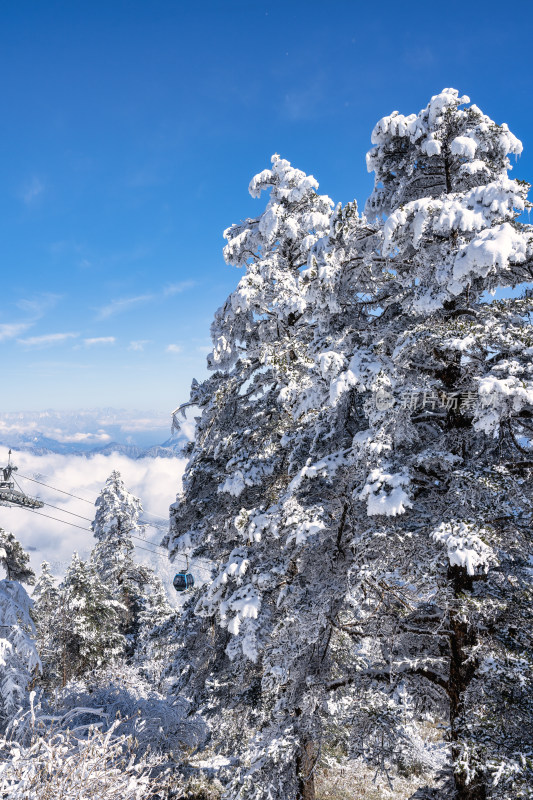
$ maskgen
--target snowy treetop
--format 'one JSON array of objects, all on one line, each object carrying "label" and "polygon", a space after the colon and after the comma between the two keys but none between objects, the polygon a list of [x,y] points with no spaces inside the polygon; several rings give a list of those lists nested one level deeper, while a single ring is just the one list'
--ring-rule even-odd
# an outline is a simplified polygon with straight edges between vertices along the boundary
[{"label": "snowy treetop", "polygon": [[375,188],[366,205],[366,213],[370,218],[385,214],[409,201],[426,196],[435,197],[441,194],[466,190],[474,185],[481,185],[505,176],[510,166],[508,154],[520,155],[523,146],[505,124],[497,125],[474,104],[466,108],[460,107],[470,102],[467,96],[460,97],[456,89],[444,89],[441,93],[432,97],[427,107],[418,113],[405,116],[395,111],[378,122],[372,134],[373,147],[367,155],[367,167],[369,172],[375,171]]},{"label": "snowy treetop", "polygon": [[104,538],[113,530],[119,533],[124,533],[129,530],[139,528],[138,521],[143,509],[139,499],[127,491],[118,471],[113,471],[107,481],[95,503],[97,509],[92,528],[94,535],[98,540]]}]

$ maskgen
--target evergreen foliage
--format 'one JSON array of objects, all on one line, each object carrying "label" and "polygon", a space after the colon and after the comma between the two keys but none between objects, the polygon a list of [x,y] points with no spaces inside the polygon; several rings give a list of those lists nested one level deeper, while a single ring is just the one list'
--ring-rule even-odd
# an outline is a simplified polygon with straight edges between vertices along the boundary
[{"label": "evergreen foliage", "polygon": [[35,582],[35,574],[29,565],[30,557],[24,550],[13,534],[0,528],[0,562],[6,573],[7,580],[14,581],[31,585]]},{"label": "evergreen foliage", "polygon": [[33,605],[31,614],[36,630],[36,643],[42,664],[41,682],[48,687],[60,685],[61,681],[61,676],[59,672],[59,663],[58,652],[62,634],[58,627],[60,622],[61,596],[48,562],[43,561],[41,565],[41,572],[35,584],[32,594]]},{"label": "evergreen foliage", "polygon": [[[436,767],[437,762],[420,738],[423,721],[448,719],[450,793],[463,800],[531,795],[531,752],[520,745],[518,731],[533,728],[529,696],[532,678],[530,654],[531,545],[530,538],[533,398],[531,296],[518,291],[509,299],[495,302],[488,293],[499,287],[515,287],[533,279],[533,229],[518,219],[527,204],[527,184],[509,179],[509,155],[521,152],[519,140],[449,88],[438,95],[417,115],[384,117],[375,128],[367,166],[376,173],[376,186],[361,218],[354,203],[331,210],[331,201],[316,194],[317,183],[279,158],[249,184],[252,196],[272,190],[264,215],[227,229],[226,259],[247,271],[239,286],[215,317],[210,379],[192,388],[190,403],[202,410],[181,497],[171,511],[170,551],[209,557],[215,565],[214,580],[197,592],[185,610],[185,638],[174,667],[177,687],[212,716],[212,732],[241,756],[228,798],[311,798],[313,773],[324,737],[349,731],[346,748],[382,768],[414,759]],[[505,704],[510,731],[502,734],[497,709]]]},{"label": "evergreen foliage", "polygon": [[28,564],[30,559],[12,533],[0,530],[0,560],[8,577],[0,582],[0,729],[3,731],[18,711],[26,705],[28,697],[28,686],[33,673],[39,670],[41,665],[34,641],[34,625],[30,615],[32,603],[25,589],[20,582],[33,583],[35,576]]},{"label": "evergreen foliage", "polygon": [[92,529],[97,542],[91,554],[91,562],[99,576],[110,592],[116,603],[118,617],[116,621],[119,632],[125,637],[126,654],[132,656],[135,649],[139,630],[139,617],[144,608],[144,596],[146,587],[150,585],[153,575],[152,570],[134,562],[134,546],[130,534],[141,535],[144,529],[139,523],[142,507],[140,500],[127,492],[118,471],[113,471],[96,501],[96,513]]},{"label": "evergreen foliage", "polygon": [[59,661],[59,669],[63,685],[73,678],[80,678],[86,673],[110,662],[122,655],[125,647],[125,639],[118,626],[119,615],[125,613],[125,609],[113,596],[107,585],[102,580],[93,563],[82,561],[75,552],[60,587],[57,630],[61,641],[57,650]]}]

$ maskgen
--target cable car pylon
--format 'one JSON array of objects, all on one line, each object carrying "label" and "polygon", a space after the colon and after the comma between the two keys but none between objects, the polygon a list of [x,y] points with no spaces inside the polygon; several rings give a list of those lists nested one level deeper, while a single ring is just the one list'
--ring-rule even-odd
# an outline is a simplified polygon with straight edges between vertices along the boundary
[{"label": "cable car pylon", "polygon": [[44,503],[37,499],[30,497],[20,490],[15,488],[15,483],[11,475],[19,469],[11,463],[12,450],[9,450],[7,467],[0,467],[0,505],[9,506],[15,506],[36,509],[44,507]]}]

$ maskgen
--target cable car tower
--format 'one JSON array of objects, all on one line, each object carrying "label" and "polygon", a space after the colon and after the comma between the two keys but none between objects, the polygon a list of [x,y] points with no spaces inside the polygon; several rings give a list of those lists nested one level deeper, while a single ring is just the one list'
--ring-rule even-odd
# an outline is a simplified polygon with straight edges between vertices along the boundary
[{"label": "cable car tower", "polygon": [[12,473],[17,471],[18,468],[11,463],[11,450],[9,450],[8,464],[4,467],[0,467],[0,505],[23,507],[33,509],[43,508],[44,503],[28,496],[19,489],[15,489],[15,482],[12,478]]}]

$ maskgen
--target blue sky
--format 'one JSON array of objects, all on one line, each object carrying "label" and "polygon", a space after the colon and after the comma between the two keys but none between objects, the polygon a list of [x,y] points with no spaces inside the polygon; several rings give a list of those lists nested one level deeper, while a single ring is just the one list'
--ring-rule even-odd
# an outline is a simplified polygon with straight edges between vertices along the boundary
[{"label": "blue sky", "polygon": [[211,316],[240,279],[238,271],[224,264],[222,230],[243,217],[259,214],[264,204],[247,196],[250,177],[266,167],[275,151],[318,179],[322,190],[338,202],[357,198],[362,205],[372,186],[364,161],[374,123],[390,111],[417,112],[443,87],[452,86],[465,93],[497,122],[507,122],[526,148],[514,172],[518,178],[533,179],[533,155],[530,48],[533,17],[532,3],[517,1],[504,17],[500,2],[397,3],[319,2],[235,2],[191,4],[167,1],[17,2],[2,6],[0,31],[2,178],[0,186],[2,410],[117,406],[168,411],[187,398],[190,379],[204,377]]}]

